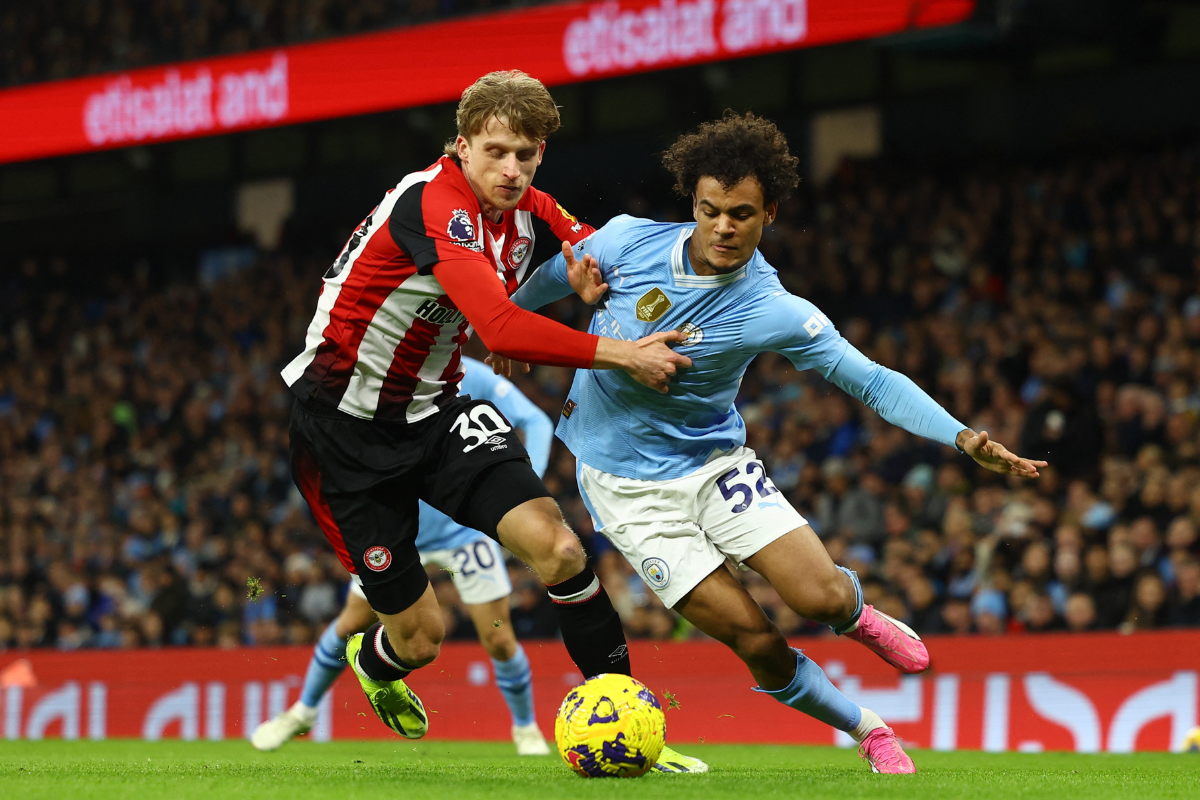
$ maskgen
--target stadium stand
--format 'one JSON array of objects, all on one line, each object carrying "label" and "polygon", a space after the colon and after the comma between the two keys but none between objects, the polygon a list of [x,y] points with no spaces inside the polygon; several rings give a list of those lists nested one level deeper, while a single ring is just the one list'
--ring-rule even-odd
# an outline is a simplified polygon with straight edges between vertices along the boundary
[{"label": "stadium stand", "polygon": [[8,3],[0,13],[0,85],[12,85],[65,78],[211,55],[232,53],[367,31],[472,12],[538,4],[539,0],[274,0],[218,0],[151,2],[147,0],[51,0],[33,3]]},{"label": "stadium stand", "polygon": [[[848,162],[825,187],[805,187],[770,231],[762,247],[790,289],[814,301],[870,356],[913,377],[961,419],[1052,465],[1037,484],[1018,484],[977,469],[961,456],[890,427],[813,375],[796,373],[783,358],[761,357],[748,373],[738,400],[750,437],[778,485],[810,520],[836,560],[860,572],[868,601],[924,632],[983,633],[1200,626],[1200,293],[1200,146],[1190,146],[1008,166],[986,165],[931,174],[888,165]],[[286,423],[290,397],[277,372],[298,350],[329,253],[302,256],[286,239],[277,253],[215,247],[191,281],[167,281],[144,259],[102,279],[63,259],[17,259],[5,265],[0,316],[0,648],[308,643],[338,608],[345,574],[294,490],[287,470]],[[546,482],[581,535],[633,637],[684,638],[691,635],[593,529],[575,489],[573,457],[557,445]],[[523,638],[555,635],[554,620],[533,574],[514,562],[514,626]],[[564,369],[534,368],[521,387],[553,417],[561,406],[571,376]],[[786,634],[820,634],[823,630],[796,617],[754,572],[739,575]],[[452,638],[474,637],[447,579],[434,575]],[[678,216],[680,203],[651,198],[629,201],[643,213]],[[550,309],[561,320],[583,326],[586,308],[570,299]],[[262,595],[248,600],[251,577]]]}]

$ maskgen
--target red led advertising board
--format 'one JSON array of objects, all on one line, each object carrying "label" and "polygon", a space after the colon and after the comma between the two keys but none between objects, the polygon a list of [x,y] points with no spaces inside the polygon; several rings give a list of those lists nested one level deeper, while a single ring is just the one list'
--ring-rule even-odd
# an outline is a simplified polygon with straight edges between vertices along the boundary
[{"label": "red led advertising board", "polygon": [[[1200,712],[1200,630],[1120,634],[1110,633],[926,638],[935,668],[920,676],[903,676],[856,642],[826,638],[792,642],[823,667],[833,682],[853,701],[877,712],[909,746],[942,750],[1123,752],[1177,750]],[[228,650],[185,648],[127,651],[10,651],[0,655],[0,736],[7,739],[170,738],[222,740],[248,737],[258,723],[288,708],[298,698],[311,648],[283,647]],[[751,689],[753,678],[731,651],[715,642],[633,642],[629,643],[634,673],[662,699],[667,691],[678,701],[665,710],[668,740],[677,744],[704,742],[852,745],[850,738]],[[492,676],[490,659],[477,643],[447,643],[435,663],[414,673],[409,682],[431,712],[429,740],[507,740],[512,720]],[[344,673],[320,705],[312,740],[395,738],[376,718],[352,674]],[[532,664],[536,717],[544,732],[552,733],[558,704],[580,677],[559,641],[527,641],[524,645]]]},{"label": "red led advertising board", "polygon": [[559,4],[452,20],[238,55],[0,90],[0,163],[398,109],[454,100],[476,78],[491,70],[517,68],[554,85],[860,39],[962,22],[974,12],[973,0],[663,0],[608,0]]}]

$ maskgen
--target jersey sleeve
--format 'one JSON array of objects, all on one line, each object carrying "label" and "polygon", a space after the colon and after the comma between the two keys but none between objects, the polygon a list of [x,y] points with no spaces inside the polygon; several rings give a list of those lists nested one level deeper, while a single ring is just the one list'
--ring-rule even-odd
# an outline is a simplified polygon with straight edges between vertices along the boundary
[{"label": "jersey sleeve", "polygon": [[811,302],[780,289],[758,308],[758,313],[748,320],[744,328],[746,338],[761,340],[755,349],[777,352],[787,357],[798,370],[814,370],[828,379],[849,344],[828,318]]},{"label": "jersey sleeve", "polygon": [[888,422],[912,433],[954,447],[957,434],[967,427],[951,415],[909,378],[872,361],[845,339],[826,316],[810,302],[781,291],[766,304],[766,313],[758,316],[754,328],[760,328],[777,319],[769,337],[770,346],[765,348],[784,354],[799,370],[814,369],[832,383],[868,406]]},{"label": "jersey sleeve", "polygon": [[525,444],[533,468],[539,477],[543,476],[548,465],[553,437],[553,424],[549,416],[531,401],[510,381],[502,376],[496,375],[489,366],[481,362],[470,360],[462,385],[462,391],[473,396],[491,401],[511,423],[523,432]]},{"label": "jersey sleeve", "polygon": [[550,195],[531,186],[527,190],[518,207],[528,211],[546,223],[552,236],[559,241],[568,241],[575,244],[591,235],[596,230],[589,225],[577,219]]},{"label": "jersey sleeve", "polygon": [[484,344],[494,353],[519,360],[552,366],[590,368],[594,362],[598,337],[571,328],[520,308],[511,302],[488,261],[459,258],[438,261],[432,268],[433,273],[450,299],[476,330]]},{"label": "jersey sleeve", "polygon": [[[571,294],[573,290],[567,277],[566,261],[560,249],[558,253],[536,269],[527,281],[513,296],[513,301],[523,309],[535,310]],[[628,222],[635,219],[622,214],[574,245],[573,249],[575,258],[580,259],[589,254],[595,257],[606,280],[611,273],[612,268],[617,265],[624,250],[624,233],[628,227]]]},{"label": "jersey sleeve", "polygon": [[481,225],[478,203],[471,197],[467,197],[451,184],[428,181],[410,185],[397,200],[388,221],[389,232],[396,244],[412,258],[421,275],[431,274],[433,265],[441,261],[476,261],[491,268],[483,249]]}]

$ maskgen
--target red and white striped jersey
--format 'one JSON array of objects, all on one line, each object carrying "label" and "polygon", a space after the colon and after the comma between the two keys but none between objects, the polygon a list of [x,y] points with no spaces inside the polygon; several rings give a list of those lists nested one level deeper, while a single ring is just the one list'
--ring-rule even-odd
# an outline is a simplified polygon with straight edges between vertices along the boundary
[{"label": "red and white striped jersey", "polygon": [[354,231],[333,266],[326,272],[316,312],[307,330],[305,348],[280,374],[298,398],[315,400],[358,418],[412,423],[431,415],[456,396],[461,378],[461,347],[472,333],[470,324],[433,275],[433,266],[442,261],[482,259],[495,273],[511,296],[534,260],[538,227],[551,246],[546,258],[554,254],[561,239],[576,243],[594,231],[565,211],[551,196],[530,186],[515,211],[505,213],[498,224],[484,218],[479,202],[454,159],[444,156],[428,169],[407,175]]}]

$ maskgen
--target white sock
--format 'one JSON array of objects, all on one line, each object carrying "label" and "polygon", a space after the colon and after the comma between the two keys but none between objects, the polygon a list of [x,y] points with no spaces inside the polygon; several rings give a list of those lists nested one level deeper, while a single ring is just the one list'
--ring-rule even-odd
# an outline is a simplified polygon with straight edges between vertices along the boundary
[{"label": "white sock", "polygon": [[861,713],[861,719],[859,724],[853,729],[847,732],[857,743],[861,743],[873,731],[886,726],[882,719],[874,712],[868,709],[860,707]]}]

